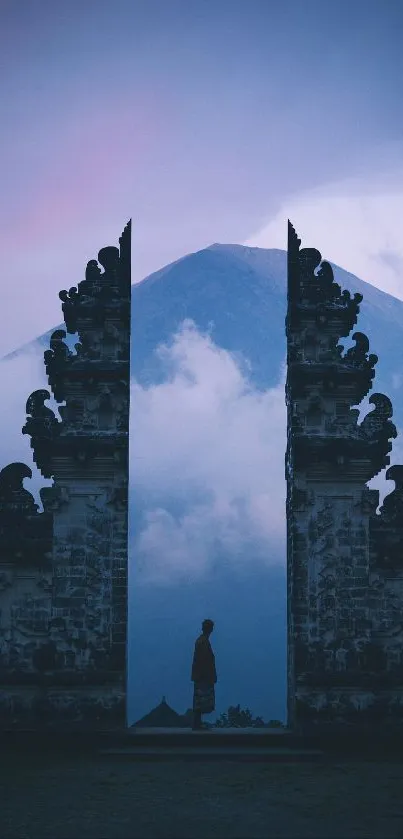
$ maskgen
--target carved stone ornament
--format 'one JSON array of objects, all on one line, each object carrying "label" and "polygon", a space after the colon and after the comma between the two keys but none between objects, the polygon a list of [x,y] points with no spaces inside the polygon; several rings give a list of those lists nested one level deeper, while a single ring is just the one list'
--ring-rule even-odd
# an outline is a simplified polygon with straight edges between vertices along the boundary
[{"label": "carved stone ornament", "polygon": [[22,429],[22,433],[31,436],[31,447],[34,453],[34,460],[40,470],[45,478],[52,478],[52,455],[53,443],[60,431],[60,424],[51,409],[44,405],[45,401],[50,398],[50,393],[46,390],[41,389],[32,393],[26,404],[26,410],[28,415],[26,423]]},{"label": "carved stone ornament", "polygon": [[49,383],[56,401],[61,402],[65,400],[64,379],[68,363],[74,358],[68,347],[64,342],[67,333],[63,330],[59,329],[52,333],[50,340],[50,349],[44,352],[44,361]]}]

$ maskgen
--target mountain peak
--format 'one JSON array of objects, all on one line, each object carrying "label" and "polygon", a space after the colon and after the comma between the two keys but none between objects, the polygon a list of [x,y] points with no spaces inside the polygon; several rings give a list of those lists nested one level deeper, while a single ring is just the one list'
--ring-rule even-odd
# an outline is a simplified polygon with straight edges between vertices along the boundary
[{"label": "mountain peak", "polygon": [[[273,385],[273,376],[277,377],[285,352],[284,320],[286,311],[287,277],[287,253],[283,250],[252,247],[231,243],[217,242],[196,252],[188,254],[156,271],[132,287],[133,325],[132,334],[133,356],[132,373],[141,384],[159,380],[161,363],[155,349],[162,343],[168,343],[185,320],[191,320],[201,332],[208,333],[217,345],[248,360],[255,385],[265,388]],[[364,298],[360,314],[361,331],[368,331],[374,351],[381,349],[393,326],[401,334],[403,302],[360,280],[337,266],[333,265],[336,282],[353,292],[363,293]],[[50,334],[57,328],[63,328],[62,324],[5,357],[9,360],[31,349],[48,349]],[[376,314],[377,324],[383,323],[381,341],[373,318]],[[77,338],[70,336],[73,343]]]}]

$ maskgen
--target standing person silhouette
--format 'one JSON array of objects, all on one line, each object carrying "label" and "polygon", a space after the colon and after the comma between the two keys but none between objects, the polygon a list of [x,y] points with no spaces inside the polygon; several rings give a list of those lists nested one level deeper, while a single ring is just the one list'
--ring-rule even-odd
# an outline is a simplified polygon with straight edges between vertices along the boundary
[{"label": "standing person silhouette", "polygon": [[215,685],[217,678],[215,663],[215,657],[210,643],[209,638],[214,628],[214,621],[207,619],[202,622],[202,634],[196,639],[193,659],[191,679],[194,683],[193,708],[193,730],[198,730],[202,729],[202,713],[210,713],[215,710]]}]

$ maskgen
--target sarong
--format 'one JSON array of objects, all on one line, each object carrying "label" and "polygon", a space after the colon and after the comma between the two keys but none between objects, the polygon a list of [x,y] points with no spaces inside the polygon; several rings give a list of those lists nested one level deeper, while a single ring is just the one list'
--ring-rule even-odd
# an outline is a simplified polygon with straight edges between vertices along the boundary
[{"label": "sarong", "polygon": [[204,682],[194,682],[193,706],[193,710],[203,713],[212,713],[215,709],[215,688],[214,684],[208,684]]}]

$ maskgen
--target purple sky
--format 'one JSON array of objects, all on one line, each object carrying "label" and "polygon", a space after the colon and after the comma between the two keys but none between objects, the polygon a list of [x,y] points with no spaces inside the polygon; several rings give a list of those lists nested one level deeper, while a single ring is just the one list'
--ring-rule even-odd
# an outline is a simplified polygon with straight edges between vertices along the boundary
[{"label": "purple sky", "polygon": [[[266,246],[282,246],[270,235],[261,235],[273,218],[280,218],[279,238],[288,210],[297,197],[319,189],[325,192],[353,179],[378,194],[387,178],[400,199],[403,138],[401,41],[403,17],[402,2],[376,0],[273,2],[269,0],[181,2],[77,0],[1,0],[0,9],[1,208],[0,243],[3,276],[0,341],[0,353],[8,352],[61,320],[58,291],[82,280],[85,263],[105,244],[115,242],[128,217],[135,219],[133,276],[136,281],[175,258],[216,241],[253,242]],[[354,221],[349,221],[349,252],[354,253]],[[294,222],[303,235],[303,208]],[[391,202],[378,212],[384,219]]]}]

